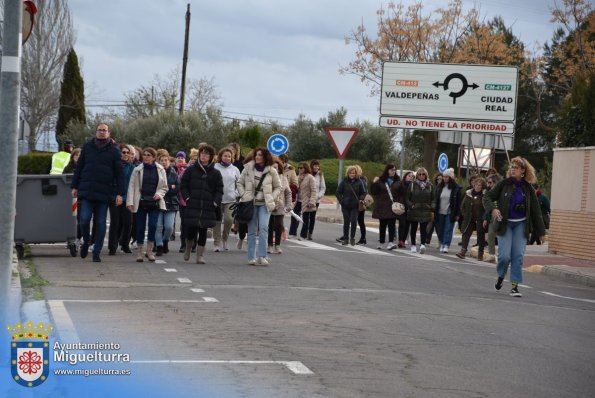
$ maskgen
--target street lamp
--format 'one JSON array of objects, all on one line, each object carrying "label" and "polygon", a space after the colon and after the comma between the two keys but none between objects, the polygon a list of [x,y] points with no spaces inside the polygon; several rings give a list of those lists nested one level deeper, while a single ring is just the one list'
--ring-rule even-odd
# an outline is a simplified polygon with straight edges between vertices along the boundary
[{"label": "street lamp", "polygon": [[33,29],[34,23],[34,16],[38,10],[33,1],[23,1],[23,7],[22,30],[22,42],[23,44],[27,41],[31,34]]}]

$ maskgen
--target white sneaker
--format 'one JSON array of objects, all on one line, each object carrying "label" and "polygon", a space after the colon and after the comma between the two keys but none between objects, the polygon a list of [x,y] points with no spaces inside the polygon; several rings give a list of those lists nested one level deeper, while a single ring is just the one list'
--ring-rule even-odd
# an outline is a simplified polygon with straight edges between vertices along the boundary
[{"label": "white sneaker", "polygon": [[138,243],[134,242],[130,245],[130,249],[133,250],[138,248],[137,245],[137,244]]},{"label": "white sneaker", "polygon": [[417,251],[416,246],[414,245],[412,245],[410,249],[410,250],[412,253],[416,253]]},{"label": "white sneaker", "polygon": [[421,244],[423,245],[420,245],[420,254],[424,254],[425,252],[425,245]]},{"label": "white sneaker", "polygon": [[444,245],[443,253],[448,253],[449,251],[449,247],[446,245]]},{"label": "white sneaker", "polygon": [[398,246],[393,242],[392,242],[388,244],[386,248],[388,250],[392,250],[396,248]]},{"label": "white sneaker", "polygon": [[258,264],[261,265],[268,265],[269,263],[265,257],[259,257],[258,260]]},{"label": "white sneaker", "polygon": [[268,246],[267,249],[267,253],[271,254],[272,252],[273,254],[273,246]]},{"label": "white sneaker", "polygon": [[379,244],[379,246],[378,244],[376,248],[380,250],[384,249],[383,248],[382,244]]},{"label": "white sneaker", "polygon": [[281,254],[283,253],[282,249],[278,246],[276,246],[278,245],[274,246],[274,251],[272,251],[276,254]]},{"label": "white sneaker", "polygon": [[239,250],[241,250],[243,245],[243,241],[245,240],[241,239],[239,240],[238,241],[236,245],[236,248]]},{"label": "white sneaker", "polygon": [[216,245],[213,250],[215,252],[219,252],[221,251],[220,246]]},{"label": "white sneaker", "polygon": [[288,239],[295,239],[298,237],[295,235],[288,235]]},{"label": "white sneaker", "polygon": [[254,259],[252,259],[248,261],[248,265],[254,265],[256,264],[256,260]]},{"label": "white sneaker", "polygon": [[227,241],[222,241],[222,248],[224,251],[228,251],[229,249],[227,245]]}]

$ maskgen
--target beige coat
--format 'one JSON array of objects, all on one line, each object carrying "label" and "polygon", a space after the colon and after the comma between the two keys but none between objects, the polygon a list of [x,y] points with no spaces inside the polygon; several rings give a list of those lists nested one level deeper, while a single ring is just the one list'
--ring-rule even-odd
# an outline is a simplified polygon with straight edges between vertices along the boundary
[{"label": "beige coat", "polygon": [[[126,206],[133,206],[132,213],[136,213],[138,209],[141,195],[141,191],[143,175],[143,164],[139,164],[132,172],[128,188]],[[165,169],[158,163],[156,163],[158,174],[158,182],[156,194],[160,196],[159,206],[161,210],[167,210],[164,198],[168,190],[167,177]]]},{"label": "beige coat", "polygon": [[[262,184],[261,189],[264,195],[265,204],[269,212],[272,212],[275,208],[275,198],[281,193],[281,183],[277,171],[269,166],[265,166],[263,173],[267,173]],[[244,165],[244,168],[237,183],[237,187],[241,202],[247,202],[255,199],[255,191],[258,184],[255,181],[255,161],[250,161]]]},{"label": "beige coat", "polygon": [[281,186],[281,190],[278,196],[276,197],[275,202],[276,206],[274,211],[270,214],[275,215],[285,215],[287,209],[291,209],[292,207],[291,192],[287,178],[282,174],[280,176]]},{"label": "beige coat", "polygon": [[298,177],[299,181],[299,189],[302,206],[301,211],[302,213],[316,211],[316,204],[318,200],[318,190],[316,181],[314,176],[310,174],[303,174],[303,179],[301,175]]}]

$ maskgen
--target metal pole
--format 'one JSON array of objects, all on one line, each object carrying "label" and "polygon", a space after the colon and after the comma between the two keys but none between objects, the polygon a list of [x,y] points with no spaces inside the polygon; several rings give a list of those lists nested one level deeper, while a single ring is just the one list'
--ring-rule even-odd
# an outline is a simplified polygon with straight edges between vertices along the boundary
[{"label": "metal pole", "polygon": [[401,132],[401,142],[400,161],[400,175],[401,179],[403,178],[403,174],[405,158],[405,138],[406,132],[407,130],[402,129]]},{"label": "metal pole", "polygon": [[[22,35],[21,31],[23,6],[21,0],[6,0],[4,4],[4,15],[2,65],[2,69],[0,73],[0,125],[2,129],[0,133],[0,168],[3,172],[2,188],[0,190],[0,241],[0,323],[5,327],[12,310],[18,316],[18,309],[11,308],[10,292],[11,286],[11,276],[16,198],[17,166],[20,92],[21,46]],[[3,332],[0,342],[4,348],[5,337]],[[1,353],[0,358],[5,356]]]},{"label": "metal pole", "polygon": [[510,159],[508,151],[506,147],[506,144],[504,138],[502,134],[500,134],[498,135],[502,143],[502,145],[504,148],[508,161],[509,165],[510,163]]},{"label": "metal pole", "polygon": [[[339,158],[338,175],[337,186],[340,184],[343,178],[343,170],[344,160],[341,158],[340,160]],[[340,209],[340,205],[338,201],[337,200],[336,209],[338,210]]]},{"label": "metal pole", "polygon": [[467,151],[468,151],[466,155],[467,161],[466,178],[468,182],[469,179],[469,170],[471,166],[471,152],[470,154],[471,149],[471,145],[472,141],[471,138],[471,134],[469,131],[468,136],[468,142]]},{"label": "metal pole", "polygon": [[186,20],[185,35],[184,48],[182,70],[181,87],[181,91],[179,113],[180,115],[183,114],[184,109],[185,95],[186,71],[187,67],[188,55],[189,33],[190,25],[190,15],[191,17],[190,8],[190,3],[187,4]]}]

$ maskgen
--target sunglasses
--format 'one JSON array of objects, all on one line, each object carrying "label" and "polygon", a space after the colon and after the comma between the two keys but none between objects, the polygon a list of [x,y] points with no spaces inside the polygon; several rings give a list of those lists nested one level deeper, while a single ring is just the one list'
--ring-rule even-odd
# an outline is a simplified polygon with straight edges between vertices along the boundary
[{"label": "sunglasses", "polygon": [[127,151],[121,151],[121,154],[128,154],[131,152]]}]

